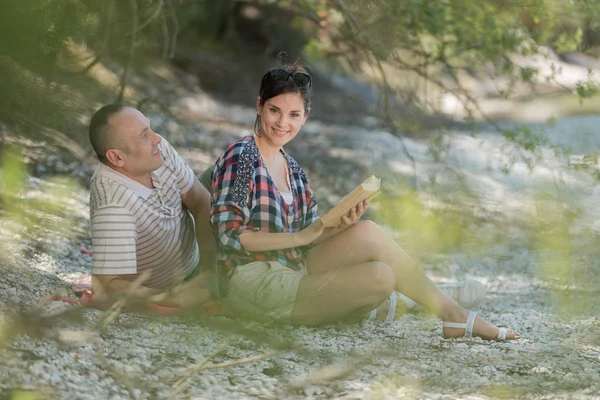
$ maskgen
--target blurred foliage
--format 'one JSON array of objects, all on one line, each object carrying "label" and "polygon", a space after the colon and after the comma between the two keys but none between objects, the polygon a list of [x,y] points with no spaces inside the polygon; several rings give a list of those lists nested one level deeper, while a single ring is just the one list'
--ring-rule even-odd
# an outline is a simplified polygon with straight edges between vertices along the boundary
[{"label": "blurred foliage", "polygon": [[[365,71],[365,64],[369,64],[376,79],[389,88],[387,92],[421,104],[421,109],[434,111],[438,108],[435,98],[442,93],[453,93],[471,117],[482,117],[477,101],[466,87],[461,75],[480,77],[491,76],[496,80],[506,77],[510,85],[499,85],[498,94],[505,97],[511,94],[518,83],[532,83],[539,71],[533,67],[519,67],[515,62],[515,57],[545,54],[542,45],[560,52],[570,50],[586,50],[599,45],[593,15],[599,15],[596,9],[590,19],[591,2],[600,10],[600,1],[574,1],[568,2],[540,0],[530,2],[464,1],[392,1],[365,2],[361,1],[334,1],[310,2],[321,7],[329,6],[334,17],[331,22],[326,19],[326,27],[320,37],[321,51],[316,51],[317,45],[313,40],[308,48],[311,54],[346,58],[349,65],[357,71]],[[577,93],[582,99],[594,94],[588,82],[581,82]],[[415,94],[397,93],[399,88],[404,93],[412,87],[405,84],[399,87],[395,77],[402,77],[411,84]]]},{"label": "blurred foliage", "polygon": [[468,203],[468,199],[440,202],[438,198],[432,203],[432,193],[425,193],[406,188],[399,195],[382,194],[377,200],[377,210],[375,214],[375,219],[384,223],[385,225],[409,234],[402,239],[402,246],[407,248],[412,257],[418,260],[422,260],[432,254],[446,254],[458,251],[467,256],[479,255],[487,250],[494,242],[495,238],[484,234],[473,213],[468,211],[468,207],[462,208],[461,204]]},{"label": "blurred foliage", "polygon": [[[177,60],[176,51],[178,43],[231,61],[246,60],[248,65],[238,71],[240,83],[249,83],[244,79],[253,64],[263,64],[283,51],[291,61],[301,58],[311,62],[320,62],[342,73],[364,75],[381,85],[380,113],[384,121],[397,133],[427,134],[431,120],[424,116],[440,111],[439,96],[443,93],[452,93],[466,110],[468,122],[473,118],[486,118],[461,76],[508,78],[508,85],[499,85],[497,95],[508,98],[519,83],[534,85],[538,70],[533,67],[519,67],[514,62],[514,57],[538,54],[543,45],[560,52],[569,50],[594,51],[600,44],[600,0],[535,0],[525,3],[519,1],[377,0],[252,0],[191,1],[187,0],[49,0],[42,2],[25,2],[8,0],[0,3],[0,67],[13,78],[0,84],[2,91],[9,94],[0,103],[0,110],[7,110],[3,118],[11,120],[13,109],[39,110],[40,122],[57,115],[66,115],[63,106],[58,113],[50,110],[58,104],[69,105],[60,89],[66,71],[84,72],[100,61],[117,60],[125,69],[120,71],[122,87],[126,85],[130,68],[141,54],[175,58],[179,65],[187,66],[189,55]],[[580,83],[572,89],[581,101],[597,94],[597,84],[591,76],[589,81]],[[69,41],[92,49],[85,63],[69,60]],[[196,60],[196,65],[207,65],[219,76],[216,60],[204,57]],[[40,81],[31,86],[28,72]],[[116,98],[122,100],[124,87]],[[41,102],[23,101],[31,97]],[[79,68],[69,67],[70,61]]]},{"label": "blurred foliage", "polygon": [[532,221],[535,235],[531,237],[534,250],[537,255],[537,267],[540,277],[554,288],[555,302],[558,311],[565,316],[584,314],[594,309],[595,290],[600,279],[600,269],[598,265],[600,250],[596,232],[586,229],[581,233],[581,219],[586,217],[584,210],[559,197],[540,194],[536,200],[536,213],[538,217],[538,221]]},{"label": "blurred foliage", "polygon": [[87,39],[93,37],[100,27],[100,6],[95,11],[82,1],[74,0],[30,1],[6,0],[0,4],[0,25],[2,32],[0,36],[0,54],[13,58],[15,62],[44,75],[48,73],[47,68],[52,65],[65,40],[71,36]]},{"label": "blurred foliage", "polygon": [[12,397],[9,398],[12,400],[40,400],[44,398],[49,398],[44,395],[35,391],[17,390],[11,393]]},{"label": "blurred foliage", "polygon": [[[533,67],[519,67],[513,57],[539,55],[546,46],[558,52],[579,51],[600,56],[600,0],[508,0],[376,0],[197,0],[48,0],[40,1],[2,0],[0,6],[0,119],[34,128],[25,130],[26,135],[48,126],[83,137],[81,126],[72,127],[77,119],[76,111],[92,112],[86,106],[85,95],[94,82],[85,74],[99,63],[105,63],[122,78],[121,86],[127,85],[127,71],[142,51],[146,57],[175,58],[178,43],[228,59],[245,60],[245,64],[274,57],[285,49],[289,60],[300,58],[332,68],[338,73],[365,76],[380,85],[380,116],[398,136],[408,131],[424,136],[431,130],[423,124],[430,119],[406,118],[399,106],[410,105],[410,117],[419,112],[426,116],[439,110],[433,98],[440,93],[454,93],[473,118],[482,118],[476,99],[464,84],[463,76],[506,78],[507,85],[498,87],[497,97],[510,99],[519,83],[533,87],[540,71]],[[2,142],[0,164],[0,259],[3,263],[14,256],[14,244],[26,242],[50,252],[53,239],[76,234],[68,205],[75,189],[73,182],[61,176],[33,185],[19,150]],[[381,195],[377,218],[387,225],[411,233],[407,244],[415,258],[458,250],[467,255],[477,255],[494,245],[502,231],[484,233],[475,222],[476,198],[465,191],[460,200],[431,204],[428,193],[407,189],[400,195]],[[538,270],[544,280],[567,286],[582,286],[597,279],[599,271],[581,265],[579,253],[587,250],[576,242],[582,237],[574,228],[583,216],[564,200],[543,198],[538,201],[540,220],[533,223],[530,234],[539,257]],[[506,173],[514,162],[523,161],[531,170],[539,160],[539,147],[548,144],[543,132],[527,126],[499,128],[506,139],[517,147],[508,151]],[[600,87],[592,75],[588,81],[578,83],[571,89],[580,102],[597,95]],[[586,309],[592,297],[573,298],[567,290],[557,294],[558,305]],[[442,159],[447,146],[440,135],[431,140],[434,159]],[[519,394],[517,390],[502,386],[490,391],[490,396],[506,398]],[[384,381],[372,397],[383,397],[397,385]],[[72,59],[69,42],[85,50],[83,59]],[[117,91],[112,86],[103,90],[101,100],[117,99]],[[585,155],[581,165],[598,164],[597,155]],[[14,392],[13,398],[35,398],[31,392]],[[596,240],[589,240],[591,248],[600,248]],[[74,81],[84,89],[76,92]],[[242,73],[252,66],[241,65]],[[244,79],[228,79],[235,84]],[[583,232],[587,239],[595,233]],[[398,386],[410,386],[405,382],[398,382]],[[232,77],[227,69],[223,76]]]},{"label": "blurred foliage", "polygon": [[32,187],[19,151],[11,146],[6,146],[1,154],[0,175],[0,260],[4,262],[23,255],[15,253],[15,248],[20,248],[26,243],[45,252],[52,253],[60,249],[52,247],[57,238],[70,237],[83,232],[78,232],[74,228],[76,218],[72,215],[69,205],[72,200],[75,185],[73,181],[65,177],[57,176],[41,182],[36,187]]}]

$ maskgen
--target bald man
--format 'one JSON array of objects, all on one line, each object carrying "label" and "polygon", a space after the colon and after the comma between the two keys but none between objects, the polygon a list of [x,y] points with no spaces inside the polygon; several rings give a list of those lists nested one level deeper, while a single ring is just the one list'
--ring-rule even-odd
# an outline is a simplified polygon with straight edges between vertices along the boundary
[{"label": "bald man", "polygon": [[92,117],[89,128],[89,139],[100,162],[91,180],[90,197],[90,210],[92,242],[92,287],[96,294],[126,293],[133,290],[133,282],[143,273],[148,274],[136,294],[161,305],[177,307],[188,307],[209,301],[213,295],[208,283],[215,278],[216,243],[209,223],[210,199],[208,191],[200,183],[190,168],[164,138],[153,131],[149,119],[136,109],[119,105],[107,105],[98,110]]}]

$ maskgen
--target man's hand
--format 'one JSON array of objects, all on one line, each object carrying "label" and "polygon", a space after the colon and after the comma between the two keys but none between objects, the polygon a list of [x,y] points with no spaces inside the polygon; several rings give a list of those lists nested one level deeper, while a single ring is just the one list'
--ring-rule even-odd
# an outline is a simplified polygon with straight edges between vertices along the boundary
[{"label": "man's hand", "polygon": [[177,306],[183,308],[187,308],[206,303],[212,299],[212,293],[208,286],[207,275],[201,274],[188,281],[181,284],[170,290],[174,295],[173,299]]},{"label": "man's hand", "polygon": [[149,288],[143,286],[133,289],[134,282],[123,279],[118,276],[92,275],[92,289],[95,294],[108,301],[116,296],[122,295],[129,292],[133,294],[132,301],[142,301],[146,303],[153,303],[164,306],[185,308],[205,303],[211,300],[212,294],[209,288],[208,277],[206,272],[195,277],[188,281],[166,290],[161,290]]},{"label": "man's hand", "polygon": [[[216,260],[217,252],[217,246],[213,231],[209,222],[210,218],[210,195],[206,188],[196,179],[191,189],[182,195],[182,202],[192,214],[194,218],[196,231],[196,237],[200,253],[200,262],[198,266],[198,271],[202,274],[207,271],[214,276],[210,279],[214,282],[217,274]],[[218,294],[218,287],[213,284],[213,290]]]}]

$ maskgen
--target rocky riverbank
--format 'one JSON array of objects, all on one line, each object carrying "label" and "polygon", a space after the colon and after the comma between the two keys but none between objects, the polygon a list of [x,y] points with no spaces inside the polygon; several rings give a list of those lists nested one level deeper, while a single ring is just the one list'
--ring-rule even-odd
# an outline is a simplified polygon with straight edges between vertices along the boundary
[{"label": "rocky riverbank", "polygon": [[[517,159],[509,174],[502,171],[512,150],[497,133],[484,129],[477,138],[458,130],[445,137],[443,146],[431,139],[403,139],[377,129],[311,121],[286,150],[304,166],[324,211],[372,172],[383,177],[385,195],[373,203],[369,216],[385,226],[437,281],[473,278],[486,284],[489,296],[478,311],[489,321],[515,329],[522,337],[511,343],[491,343],[479,339],[443,340],[439,321],[421,312],[407,314],[390,324],[372,323],[319,327],[265,327],[221,316],[207,320],[124,314],[102,329],[90,330],[103,316],[102,311],[86,309],[76,313],[74,305],[48,300],[51,295],[69,296],[72,285],[88,277],[91,258],[80,250],[90,249],[87,182],[94,164],[87,158],[78,159],[59,145],[19,139],[5,126],[2,130],[30,156],[31,173],[20,196],[30,217],[20,221],[0,213],[3,242],[0,269],[0,321],[3,337],[14,334],[9,342],[0,341],[0,399],[20,398],[24,391],[30,398],[81,399],[245,398],[432,399],[589,399],[600,398],[600,306],[594,300],[600,280],[597,247],[600,216],[595,205],[599,188],[591,173],[570,168],[549,146],[588,149],[595,142],[585,131],[558,124],[534,171]],[[157,130],[173,144],[198,174],[212,163],[228,143],[250,132],[254,109],[218,101],[195,91],[178,87],[169,94],[169,108],[149,107],[146,111]],[[42,213],[39,204],[60,205]],[[422,205],[411,215],[407,210],[415,204]],[[65,313],[60,319],[47,317]],[[63,174],[72,180],[56,179]]]}]

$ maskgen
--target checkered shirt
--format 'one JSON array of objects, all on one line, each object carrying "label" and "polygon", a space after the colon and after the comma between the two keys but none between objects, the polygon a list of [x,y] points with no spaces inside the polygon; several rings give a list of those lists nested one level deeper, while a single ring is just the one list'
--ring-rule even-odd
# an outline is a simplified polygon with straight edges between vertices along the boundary
[{"label": "checkered shirt", "polygon": [[308,185],[306,174],[292,157],[284,153],[288,166],[289,179],[294,199],[293,203],[289,205],[285,202],[270,176],[261,157],[253,136],[247,136],[231,144],[216,162],[213,171],[211,185],[212,199],[211,220],[219,245],[219,261],[221,272],[229,278],[237,265],[243,265],[256,261],[276,261],[293,270],[298,270],[304,267],[308,247],[299,247],[263,252],[251,252],[244,249],[240,241],[240,235],[247,230],[277,233],[290,233],[300,231],[315,221],[317,213],[317,204]]}]

